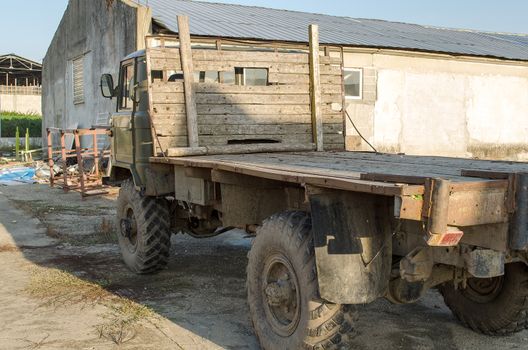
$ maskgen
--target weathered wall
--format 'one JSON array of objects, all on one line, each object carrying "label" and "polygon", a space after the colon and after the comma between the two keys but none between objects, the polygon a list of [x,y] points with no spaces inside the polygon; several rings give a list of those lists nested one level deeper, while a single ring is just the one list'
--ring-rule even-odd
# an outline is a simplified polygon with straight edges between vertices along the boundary
[{"label": "weathered wall", "polygon": [[30,114],[35,114],[42,115],[41,100],[41,95],[32,95],[10,94],[0,94],[0,112],[14,112]]},{"label": "weathered wall", "polygon": [[[136,50],[136,37],[137,27],[136,8],[128,5],[121,1],[115,1],[111,7],[107,9],[106,0],[70,0],[61,22],[49,47],[43,62],[43,93],[42,97],[43,117],[43,134],[46,127],[70,128],[79,127],[89,127],[94,124],[97,119],[98,115],[107,115],[115,110],[115,100],[104,99],[101,95],[99,83],[101,74],[106,73],[112,73],[116,84],[120,60],[130,53]],[[73,74],[72,60],[84,55],[84,104],[73,104]]]},{"label": "weathered wall", "polygon": [[[409,154],[427,154],[501,159],[528,160],[528,64],[482,59],[467,60],[460,58],[415,54],[402,55],[375,52],[371,53],[345,53],[345,67],[359,67],[364,69],[364,100],[348,102],[347,110],[362,134],[381,151],[398,152]],[[347,149],[368,149],[367,145],[359,139],[351,124],[347,120]]]}]

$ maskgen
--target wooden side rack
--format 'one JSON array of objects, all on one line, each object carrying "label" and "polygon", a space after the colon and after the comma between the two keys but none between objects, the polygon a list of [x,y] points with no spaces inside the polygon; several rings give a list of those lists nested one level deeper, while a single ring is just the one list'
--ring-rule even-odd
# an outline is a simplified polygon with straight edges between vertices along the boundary
[{"label": "wooden side rack", "polygon": [[[58,185],[66,192],[72,190],[80,190],[82,198],[108,193],[102,183],[102,173],[101,164],[104,158],[110,159],[110,150],[99,150],[97,137],[100,135],[106,135],[108,129],[104,128],[76,129],[69,129],[47,128],[47,138],[48,164],[50,168],[50,187]],[[77,174],[70,174],[68,170],[68,159],[76,158],[78,169]],[[56,177],[54,169],[56,156],[61,158],[62,173],[62,177]],[[81,146],[81,137],[91,137],[92,147],[86,148]],[[93,167],[90,169],[85,169],[85,159],[93,159]],[[72,146],[68,147],[67,142],[68,136],[73,139]],[[53,142],[58,138],[53,135],[57,135],[60,140],[57,145]]]}]

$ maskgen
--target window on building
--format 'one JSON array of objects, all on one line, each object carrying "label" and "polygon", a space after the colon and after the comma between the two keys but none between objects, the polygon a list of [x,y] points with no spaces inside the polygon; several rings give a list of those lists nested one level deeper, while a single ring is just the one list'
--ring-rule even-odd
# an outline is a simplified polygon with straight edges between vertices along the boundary
[{"label": "window on building", "polygon": [[224,72],[221,72],[220,78],[221,76],[221,81],[223,84],[234,85],[235,83],[235,72],[233,71],[228,71]]},{"label": "window on building", "polygon": [[362,99],[362,69],[354,69],[344,68],[344,77],[345,97],[348,99]]},{"label": "window on building", "polygon": [[83,56],[73,60],[73,104],[80,104],[84,103],[84,58]]},{"label": "window on building", "polygon": [[120,101],[119,105],[121,110],[127,110],[132,109],[133,102],[130,98],[130,91],[133,87],[134,83],[134,68],[132,63],[127,65],[123,66],[121,73],[121,78],[120,76],[122,89],[120,93]]},{"label": "window on building", "polygon": [[207,83],[218,83],[220,74],[218,71],[197,71],[195,72],[194,73],[194,82]]},{"label": "window on building", "polygon": [[151,72],[151,76],[152,82],[161,81],[163,80],[163,71],[161,70],[152,70]]},{"label": "window on building", "polygon": [[268,86],[268,69],[264,68],[244,68],[243,73],[243,85],[250,86]]}]

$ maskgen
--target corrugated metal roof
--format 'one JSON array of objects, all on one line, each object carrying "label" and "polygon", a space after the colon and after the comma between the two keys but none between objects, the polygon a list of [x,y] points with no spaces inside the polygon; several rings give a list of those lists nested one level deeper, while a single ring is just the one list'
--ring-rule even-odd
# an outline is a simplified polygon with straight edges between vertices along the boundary
[{"label": "corrugated metal roof", "polygon": [[518,60],[528,60],[528,35],[484,32],[439,28],[420,25],[371,19],[360,19],[258,7],[184,0],[148,0],[148,4],[152,9],[154,22],[174,32],[178,31],[176,16],[183,14],[190,16],[190,27],[192,35],[247,39],[254,39],[299,42],[306,42],[308,38],[307,25],[318,24],[320,32],[320,43],[325,44],[337,44],[347,46],[357,46],[401,49],[467,55],[484,56]]}]

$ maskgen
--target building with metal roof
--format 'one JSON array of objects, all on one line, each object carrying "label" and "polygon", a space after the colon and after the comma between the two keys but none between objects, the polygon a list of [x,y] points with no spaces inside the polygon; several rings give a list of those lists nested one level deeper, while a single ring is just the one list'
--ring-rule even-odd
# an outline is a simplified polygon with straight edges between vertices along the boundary
[{"label": "building with metal roof", "polygon": [[145,3],[152,9],[153,22],[159,27],[175,33],[179,32],[176,17],[182,14],[188,15],[192,20],[190,26],[191,34],[198,36],[263,40],[270,41],[307,42],[306,28],[310,24],[318,24],[320,28],[320,43],[325,44],[361,47],[385,48],[447,53],[457,55],[485,56],[517,60],[528,60],[528,35],[495,33],[467,30],[450,29],[372,19],[352,18],[251,6],[184,0],[149,0]]},{"label": "building with metal roof", "polygon": [[42,70],[42,64],[28,59],[12,53],[10,54],[0,55],[0,85],[7,86],[5,85],[16,86],[40,86]]},{"label": "building with metal roof", "polygon": [[[307,50],[308,24],[318,24],[322,54],[340,58],[342,73],[340,81],[331,83],[343,86],[343,104],[331,107],[342,111],[348,150],[369,149],[355,130],[354,125],[379,151],[524,160],[528,156],[528,35],[450,29],[371,19],[361,19],[256,7],[186,0],[71,0],[43,61],[43,110],[45,126],[69,128],[90,126],[108,117],[116,108],[115,102],[100,98],[99,79],[102,73],[111,73],[117,82],[120,61],[135,51],[145,48],[145,35],[154,34],[178,35],[177,15],[189,15],[192,45],[224,51],[243,46],[248,50]],[[215,76],[214,72],[196,72],[200,77]],[[276,77],[268,77],[268,84],[276,84]],[[281,76],[295,82],[297,77]]]},{"label": "building with metal roof", "polygon": [[5,112],[12,112],[41,114],[41,95],[42,64],[12,53],[10,54],[0,55],[0,111]]}]

